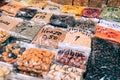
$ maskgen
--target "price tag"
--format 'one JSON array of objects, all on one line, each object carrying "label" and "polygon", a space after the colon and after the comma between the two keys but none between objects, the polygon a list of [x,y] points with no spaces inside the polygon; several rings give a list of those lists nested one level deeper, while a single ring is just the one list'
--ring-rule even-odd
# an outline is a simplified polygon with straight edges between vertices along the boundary
[{"label": "price tag", "polygon": [[36,14],[32,19],[34,21],[44,21],[48,23],[52,15],[52,14],[44,12],[40,12]]},{"label": "price tag", "polygon": [[52,4],[49,4],[51,3],[47,4],[45,8],[44,9],[44,10],[49,11],[53,13],[58,12],[56,13],[60,12],[61,6],[61,5],[54,4],[56,5]]},{"label": "price tag", "polygon": [[73,45],[81,46],[88,47],[90,48],[91,46],[91,38],[90,37],[86,35],[81,32],[77,31],[69,31],[66,35],[66,36],[63,42],[66,43]]},{"label": "price tag", "polygon": [[18,11],[19,9],[24,7],[24,5],[22,3],[14,1],[12,1],[6,5],[2,6],[1,9],[3,10],[3,14],[4,13],[11,16],[15,16],[15,15]]},{"label": "price tag", "polygon": [[96,32],[94,36],[96,37],[100,37],[100,38],[112,41],[120,43],[120,31],[116,31],[112,29],[101,26],[96,26]]},{"label": "price tag", "polygon": [[47,2],[46,1],[42,1],[34,0],[29,3],[30,6],[42,8],[47,5]]},{"label": "price tag", "polygon": [[12,18],[5,16],[1,15],[3,16],[0,16],[0,28],[7,30],[10,30],[18,24],[19,24],[19,21],[16,20]]},{"label": "price tag", "polygon": [[[54,45],[54,47],[57,47],[58,46],[58,42],[62,42],[64,40],[66,33],[66,31],[64,31],[58,28],[57,28],[43,27],[45,28],[41,29],[37,36],[34,38],[33,43],[39,44],[40,45],[49,46]],[[52,43],[51,44],[51,42],[52,42]]]}]

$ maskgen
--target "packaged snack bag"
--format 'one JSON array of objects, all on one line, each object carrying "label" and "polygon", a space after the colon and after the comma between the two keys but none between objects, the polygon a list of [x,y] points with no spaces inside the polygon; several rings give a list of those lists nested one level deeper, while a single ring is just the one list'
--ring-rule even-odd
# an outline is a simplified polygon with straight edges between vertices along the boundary
[{"label": "packaged snack bag", "polygon": [[3,11],[3,13],[4,13],[11,16],[15,16],[16,12],[17,13],[19,9],[25,7],[22,3],[16,1],[12,1],[6,5],[2,6],[0,9],[4,10]]}]

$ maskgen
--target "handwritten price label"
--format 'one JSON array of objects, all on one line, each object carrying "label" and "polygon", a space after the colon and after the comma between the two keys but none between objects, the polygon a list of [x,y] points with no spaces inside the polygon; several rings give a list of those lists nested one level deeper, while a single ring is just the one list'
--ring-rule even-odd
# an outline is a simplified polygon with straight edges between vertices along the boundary
[{"label": "handwritten price label", "polygon": [[114,41],[120,43],[120,32],[118,31],[116,31],[112,29],[101,26],[96,26],[96,32],[94,36],[97,37],[99,37],[107,40]]},{"label": "handwritten price label", "polygon": [[44,12],[40,12],[38,13],[34,16],[32,20],[35,21],[42,21],[49,22],[49,20],[52,15],[53,14],[51,14]]}]

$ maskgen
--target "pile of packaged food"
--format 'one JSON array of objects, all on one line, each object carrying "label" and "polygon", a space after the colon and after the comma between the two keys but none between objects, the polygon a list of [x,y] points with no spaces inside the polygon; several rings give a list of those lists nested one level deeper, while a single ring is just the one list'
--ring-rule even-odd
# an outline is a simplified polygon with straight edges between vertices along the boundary
[{"label": "pile of packaged food", "polygon": [[[68,4],[70,5],[64,5],[53,3],[58,1],[52,0],[51,1],[45,0],[12,0],[8,1],[0,1],[0,80],[40,80],[38,79],[45,80],[120,80],[120,74],[119,76],[120,70],[120,7],[113,7],[105,6],[101,8],[97,8],[94,4],[94,0],[87,1],[83,0],[84,1],[79,4],[75,2],[73,3],[77,5]],[[104,3],[104,0],[97,2],[99,3]],[[89,6],[92,5],[92,7],[87,7],[89,1],[90,2]],[[66,4],[66,3],[59,1],[59,3]],[[98,7],[102,5],[97,5]],[[111,1],[113,0],[108,0]]]}]

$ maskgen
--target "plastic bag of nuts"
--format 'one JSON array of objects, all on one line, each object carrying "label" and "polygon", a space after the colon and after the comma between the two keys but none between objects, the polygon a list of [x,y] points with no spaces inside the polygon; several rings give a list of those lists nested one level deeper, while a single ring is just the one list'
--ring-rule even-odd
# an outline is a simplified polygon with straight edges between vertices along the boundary
[{"label": "plastic bag of nuts", "polygon": [[46,50],[35,48],[30,48],[28,49],[24,52],[22,56],[21,55],[17,62],[18,66],[17,68],[21,70],[22,71],[28,71],[38,73],[46,74],[46,73],[49,69],[51,63],[54,56],[54,53],[52,52],[50,52]]},{"label": "plastic bag of nuts", "polygon": [[10,43],[12,44],[9,44],[3,47],[0,51],[1,53],[0,52],[1,56],[0,54],[0,60],[5,62],[8,63],[12,64],[17,62],[18,57],[21,56],[26,49],[25,47],[21,47],[19,44],[15,43]]},{"label": "plastic bag of nuts", "polygon": [[86,68],[85,64],[87,60],[88,56],[87,54],[86,56],[86,53],[82,51],[75,50],[71,49],[60,49],[62,50],[58,50],[57,55],[55,60],[60,63],[62,64],[66,64],[67,65],[72,66],[85,70]]},{"label": "plastic bag of nuts", "polygon": [[12,16],[16,16],[15,15],[18,11],[19,9],[25,7],[24,4],[21,3],[13,0],[12,1],[5,5],[0,8],[2,9],[4,14]]},{"label": "plastic bag of nuts", "polygon": [[47,75],[48,76],[50,80],[82,80],[82,76],[83,70],[79,69],[80,68],[71,67],[67,65],[63,65],[57,64],[54,63],[50,68],[50,70]]}]

